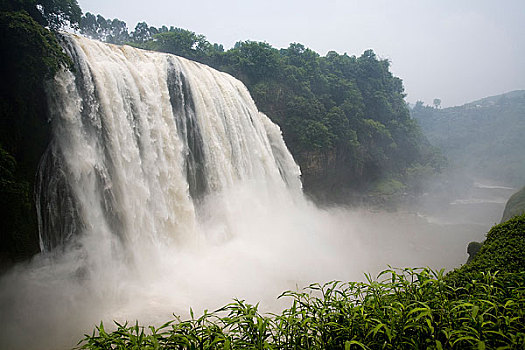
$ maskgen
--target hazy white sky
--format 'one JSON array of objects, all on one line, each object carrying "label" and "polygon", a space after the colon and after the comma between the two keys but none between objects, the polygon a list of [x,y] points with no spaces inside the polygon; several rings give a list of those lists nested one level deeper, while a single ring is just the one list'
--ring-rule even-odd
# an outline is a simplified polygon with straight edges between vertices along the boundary
[{"label": "hazy white sky", "polygon": [[379,57],[391,60],[393,73],[403,79],[409,102],[421,100],[430,105],[434,98],[440,98],[443,106],[452,106],[517,89],[525,89],[525,0],[345,0],[312,1],[308,0],[222,0],[195,0],[191,1],[169,0],[77,0],[83,11],[102,15],[106,18],[118,18],[125,21],[131,31],[140,20],[156,27],[163,25],[179,27],[205,35],[210,42],[222,44],[228,49],[237,41],[246,40],[265,41],[277,48],[286,47],[292,42],[299,42],[324,56],[330,50],[357,56],[370,47]]}]

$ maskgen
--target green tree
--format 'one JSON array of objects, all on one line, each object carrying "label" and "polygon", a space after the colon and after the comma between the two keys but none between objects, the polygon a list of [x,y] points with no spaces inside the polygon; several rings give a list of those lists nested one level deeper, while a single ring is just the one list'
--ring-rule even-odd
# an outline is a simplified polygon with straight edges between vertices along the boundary
[{"label": "green tree", "polygon": [[81,18],[79,29],[82,34],[93,39],[94,39],[115,44],[123,44],[129,41],[130,37],[126,23],[116,18],[114,19],[106,19],[100,15],[95,16],[87,11]]},{"label": "green tree", "polygon": [[36,21],[40,24],[47,27],[55,31],[66,26],[77,28],[81,19],[82,12],[76,0],[1,0],[0,4],[0,8],[4,11],[14,12],[19,11],[25,11]]},{"label": "green tree", "polygon": [[243,42],[237,42],[234,47],[226,53],[226,69],[238,77],[250,87],[260,81],[264,80],[275,79],[279,77],[281,60],[280,61],[279,51],[267,43],[263,42],[247,41]]},{"label": "green tree", "polygon": [[175,28],[171,27],[168,32],[161,32],[154,35],[154,40],[151,44],[159,51],[170,53],[196,60],[201,61],[206,61],[206,58],[210,55],[214,48],[205,38],[203,35],[198,35],[191,31],[179,28]]},{"label": "green tree", "polygon": [[[157,33],[153,27],[149,27],[147,23],[145,22],[138,22],[134,30],[131,34],[131,39],[132,39],[134,43],[143,43],[147,41],[152,39],[153,35]],[[154,31],[154,33],[151,32]]]}]

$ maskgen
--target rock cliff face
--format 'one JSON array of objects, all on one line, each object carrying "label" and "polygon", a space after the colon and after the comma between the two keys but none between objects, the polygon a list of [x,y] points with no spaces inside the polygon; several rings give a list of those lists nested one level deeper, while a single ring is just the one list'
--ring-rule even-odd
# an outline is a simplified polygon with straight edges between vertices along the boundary
[{"label": "rock cliff face", "polygon": [[525,213],[525,186],[522,189],[511,196],[507,202],[504,211],[501,222],[505,222],[515,216],[520,215]]},{"label": "rock cliff face", "polygon": [[312,182],[314,183],[327,177],[330,173],[335,173],[336,167],[336,151],[327,152],[313,151],[309,152],[303,152],[300,156],[298,160],[303,174],[303,181],[308,182]]},{"label": "rock cliff face", "polygon": [[308,152],[301,152],[296,160],[301,169],[303,188],[306,194],[315,200],[320,202],[332,200],[331,190],[337,181],[335,180],[337,171],[337,159],[335,151],[326,152],[316,151],[310,151]]},{"label": "rock cliff face", "polygon": [[309,151],[301,152],[296,156],[296,160],[301,170],[301,174],[304,192],[318,203],[334,204],[333,203],[358,205],[362,203],[363,199],[366,195],[365,170],[363,165],[352,162],[352,156],[338,149],[334,149],[329,151]]},{"label": "rock cliff face", "polygon": [[65,63],[65,57],[53,34],[42,27],[23,12],[0,12],[0,45],[3,49],[0,53],[0,131],[0,269],[17,261],[25,260],[39,251],[36,214],[33,192],[36,174],[40,159],[51,139],[45,86],[45,81],[54,74],[60,65]]}]

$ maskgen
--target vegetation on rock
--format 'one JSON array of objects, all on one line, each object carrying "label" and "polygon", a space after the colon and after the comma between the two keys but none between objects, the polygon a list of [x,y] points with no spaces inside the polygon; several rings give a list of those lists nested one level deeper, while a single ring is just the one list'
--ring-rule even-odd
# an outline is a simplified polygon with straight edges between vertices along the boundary
[{"label": "vegetation on rock", "polygon": [[48,119],[45,88],[46,80],[54,76],[59,68],[70,64],[70,58],[63,53],[54,33],[42,25],[55,29],[67,23],[71,24],[80,19],[80,10],[74,0],[65,0],[57,2],[29,1],[2,1],[0,9],[0,67],[2,79],[0,81],[0,242],[0,260],[2,264],[26,259],[39,251],[36,213],[33,195],[35,176],[40,159],[50,140],[50,129]]},{"label": "vegetation on rock", "polygon": [[523,253],[525,250],[525,214],[513,218],[505,222],[495,226],[487,233],[486,239],[482,244],[478,252],[470,262],[448,274],[447,278],[457,282],[464,282],[472,279],[480,272],[494,272],[498,271],[506,273],[516,273],[525,271],[525,257]]}]

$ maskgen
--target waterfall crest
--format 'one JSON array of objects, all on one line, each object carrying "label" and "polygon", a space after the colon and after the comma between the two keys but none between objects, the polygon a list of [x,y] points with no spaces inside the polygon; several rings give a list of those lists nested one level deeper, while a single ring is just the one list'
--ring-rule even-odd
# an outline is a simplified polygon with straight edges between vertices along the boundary
[{"label": "waterfall crest", "polygon": [[245,86],[229,75],[192,61],[172,55],[101,43],[71,34],[64,34],[63,46],[74,61],[74,71],[63,71],[56,76],[50,92],[51,119],[54,133],[52,142],[42,161],[38,177],[37,200],[41,245],[44,252],[63,246],[80,235],[90,236],[103,249],[114,250],[116,246],[150,243],[157,244],[192,242],[198,235],[197,230],[203,220],[217,214],[204,209],[212,197],[215,207],[227,208],[233,204],[226,193],[244,186],[253,186],[266,189],[269,196],[301,196],[300,171],[285,145],[279,128],[257,109]]}]

